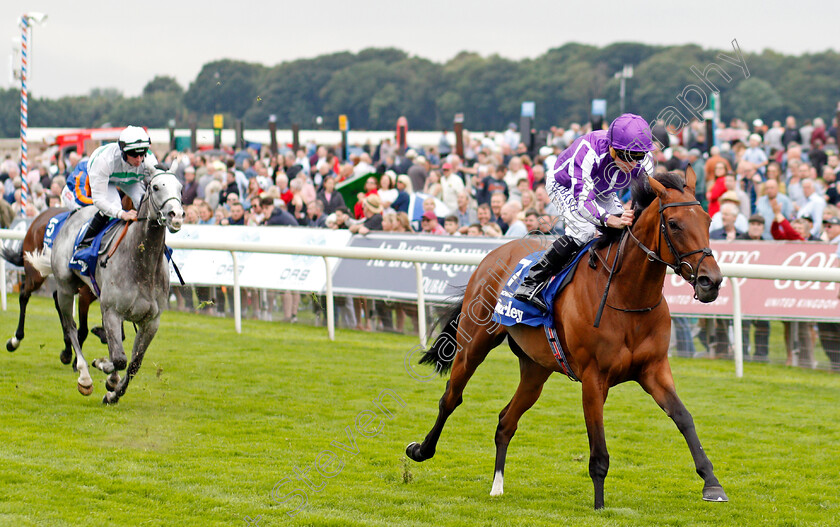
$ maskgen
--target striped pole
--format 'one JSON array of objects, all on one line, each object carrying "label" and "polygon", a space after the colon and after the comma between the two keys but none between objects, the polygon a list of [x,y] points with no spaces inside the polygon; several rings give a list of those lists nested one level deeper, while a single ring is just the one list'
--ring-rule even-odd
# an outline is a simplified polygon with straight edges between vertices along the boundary
[{"label": "striped pole", "polygon": [[28,170],[27,155],[27,143],[26,138],[28,123],[28,105],[27,82],[28,48],[29,26],[29,17],[25,13],[21,18],[21,28],[22,32],[21,47],[21,109],[20,132],[21,139],[20,162],[21,186],[21,215],[25,215],[25,209],[28,202],[29,191],[29,187],[27,179]]}]

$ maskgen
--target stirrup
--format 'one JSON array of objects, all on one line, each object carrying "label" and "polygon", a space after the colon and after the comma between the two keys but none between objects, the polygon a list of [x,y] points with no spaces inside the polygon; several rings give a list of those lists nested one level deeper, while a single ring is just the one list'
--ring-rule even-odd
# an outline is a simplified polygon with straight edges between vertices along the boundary
[{"label": "stirrup", "polygon": [[544,289],[547,282],[542,282],[535,285],[531,291],[527,293],[514,292],[513,298],[531,305],[543,312],[548,312],[548,307],[539,295],[540,292]]}]

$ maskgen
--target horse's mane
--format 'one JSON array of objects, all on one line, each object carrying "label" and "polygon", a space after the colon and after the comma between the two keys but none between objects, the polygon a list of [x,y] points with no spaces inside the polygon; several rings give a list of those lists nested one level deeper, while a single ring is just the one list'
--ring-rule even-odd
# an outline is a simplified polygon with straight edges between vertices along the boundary
[{"label": "horse's mane", "polygon": [[[631,192],[633,207],[635,213],[634,222],[638,220],[644,210],[658,197],[656,193],[649,184],[647,178],[642,178],[635,181],[631,188]],[[686,186],[684,179],[677,173],[670,172],[668,173],[663,173],[652,176],[665,187],[677,190],[683,192]],[[619,240],[624,229],[604,228],[595,245],[595,249],[600,249],[609,245]]]}]

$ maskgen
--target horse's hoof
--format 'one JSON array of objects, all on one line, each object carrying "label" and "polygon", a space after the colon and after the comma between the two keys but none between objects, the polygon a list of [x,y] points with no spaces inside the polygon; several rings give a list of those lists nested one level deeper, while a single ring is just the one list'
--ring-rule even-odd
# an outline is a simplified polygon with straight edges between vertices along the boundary
[{"label": "horse's hoof", "polygon": [[100,341],[103,345],[107,345],[107,339],[105,331],[102,326],[96,326],[90,330],[91,333],[100,339]]},{"label": "horse's hoof", "polygon": [[102,403],[102,404],[107,405],[117,404],[118,400],[114,394],[112,393],[114,392],[108,392],[108,394],[107,392],[103,398]]},{"label": "horse's hoof", "polygon": [[[66,354],[62,351],[60,354],[60,360],[64,365],[70,364],[70,363],[72,359],[72,355],[70,354]],[[75,370],[75,365],[74,367],[74,372]]]},{"label": "horse's hoof", "polygon": [[117,385],[120,381],[118,380],[114,383],[112,383],[110,377],[106,379],[105,384],[106,389],[108,392],[112,392],[116,390]]},{"label": "horse's hoof", "polygon": [[20,342],[17,338],[13,337],[7,341],[6,346],[8,352],[14,352],[19,347],[20,343]]},{"label": "horse's hoof", "polygon": [[728,498],[721,486],[714,486],[710,487],[703,488],[703,500],[713,502],[729,502]]},{"label": "horse's hoof", "polygon": [[78,385],[77,383],[78,390],[81,394],[85,396],[89,396],[92,393],[93,389],[92,383],[88,386],[83,386],[80,382]]},{"label": "horse's hoof", "polygon": [[110,374],[114,372],[115,366],[113,363],[109,363],[106,359],[102,358],[98,358],[100,359],[95,359],[92,363],[92,367],[99,369],[105,373]]},{"label": "horse's hoof", "polygon": [[421,445],[416,442],[411,442],[406,448],[406,455],[414,461],[418,462],[422,462],[426,460],[431,458],[434,454],[427,456],[423,456],[421,452]]}]

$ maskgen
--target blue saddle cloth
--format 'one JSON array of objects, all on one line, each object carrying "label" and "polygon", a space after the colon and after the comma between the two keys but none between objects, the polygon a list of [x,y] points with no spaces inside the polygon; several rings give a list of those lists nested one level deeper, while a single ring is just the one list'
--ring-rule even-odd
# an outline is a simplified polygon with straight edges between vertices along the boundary
[{"label": "blue saddle cloth", "polygon": [[45,230],[43,243],[45,248],[52,248],[54,241],[70,214],[70,210],[59,214],[50,219]]},{"label": "blue saddle cloth", "polygon": [[98,233],[89,247],[78,249],[79,244],[83,238],[89,226],[89,221],[79,232],[74,243],[74,253],[69,263],[70,269],[76,270],[89,277],[93,280],[101,244],[104,235],[120,220],[116,219],[112,219],[99,234]]},{"label": "blue saddle cloth", "polygon": [[567,276],[574,270],[577,263],[587,252],[594,242],[593,240],[583,247],[570,263],[559,273],[550,279],[550,283],[539,293],[549,308],[549,312],[544,313],[532,305],[513,298],[513,294],[522,279],[536,262],[541,258],[545,251],[537,251],[520,260],[499,296],[492,316],[492,320],[504,326],[512,326],[518,324],[523,324],[534,327],[546,326],[553,327],[553,302]]}]

